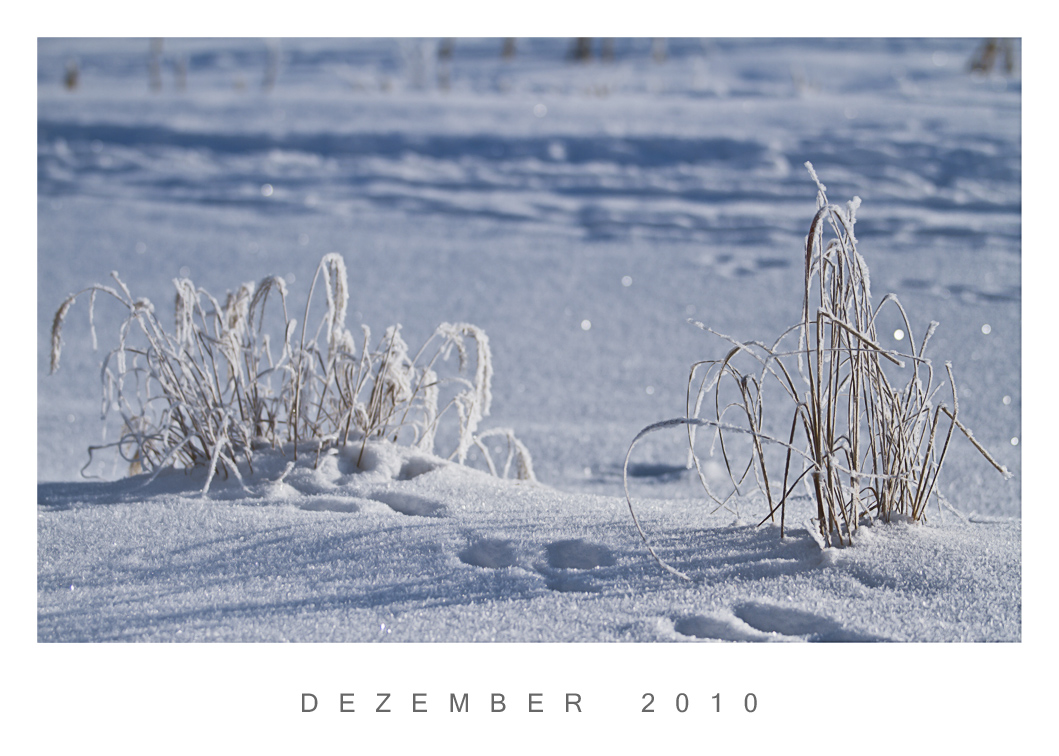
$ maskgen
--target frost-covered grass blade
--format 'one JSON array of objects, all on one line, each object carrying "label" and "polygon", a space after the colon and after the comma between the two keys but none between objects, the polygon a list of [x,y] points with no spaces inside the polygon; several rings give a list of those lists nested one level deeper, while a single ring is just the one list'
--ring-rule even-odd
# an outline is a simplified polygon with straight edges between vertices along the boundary
[{"label": "frost-covered grass blade", "polygon": [[[815,508],[814,526],[826,546],[849,544],[864,518],[887,521],[898,515],[916,522],[921,519],[932,496],[940,499],[937,484],[953,433],[958,429],[997,470],[1009,477],[959,419],[956,383],[950,363],[945,362],[945,382],[938,383],[933,365],[925,352],[938,323],[930,322],[917,349],[904,354],[882,348],[875,327],[883,307],[896,309],[907,333],[913,333],[907,314],[894,293],[873,307],[868,266],[858,250],[854,230],[859,197],[841,207],[830,203],[812,165],[806,165],[818,189],[818,209],[810,225],[804,254],[802,319],[770,344],[736,339],[697,325],[729,342],[725,358],[694,363],[689,374],[686,416],[647,427],[632,442],[628,454],[644,434],[679,425],[688,427],[689,467],[694,467],[706,493],[718,508],[733,506],[738,499],[756,491],[767,507],[762,523],[779,519],[781,536],[785,533],[787,505],[800,485]],[[707,479],[701,454],[696,448],[696,432],[703,430],[713,433],[708,454],[719,453],[731,488],[718,493]],[[626,497],[636,526],[646,543],[647,537],[636,516],[628,489],[628,456],[626,460]],[[669,571],[688,577],[663,562],[652,548],[651,553]]]},{"label": "frost-covered grass blade", "polygon": [[[507,439],[510,450],[504,474],[513,468],[519,478],[534,480],[529,453],[510,430],[479,432],[479,425],[491,408],[492,359],[486,334],[472,324],[441,324],[417,353],[411,353],[398,325],[390,326],[373,346],[370,328],[360,327],[360,342],[345,323],[349,293],[347,268],[340,254],[329,254],[319,262],[299,325],[289,314],[286,282],[277,276],[246,284],[227,295],[224,304],[186,278],[176,280],[174,331],[164,329],[149,301],[134,298],[116,273],[112,275],[118,287],[95,285],[70,296],[58,308],[52,326],[51,371],[59,369],[64,321],[77,298],[88,295],[90,323],[98,294],[114,299],[128,312],[118,330],[118,344],[103,358],[103,414],[119,413],[122,430],[119,441],[89,450],[114,447],[134,472],[156,473],[167,467],[206,467],[205,493],[216,473],[240,475],[241,462],[252,472],[254,453],[269,448],[294,456],[307,451],[318,456],[328,449],[358,442],[361,451],[373,439],[414,445],[419,450],[434,454],[437,429],[446,416],[455,415],[455,446],[447,456],[464,465],[471,448],[481,449],[489,471],[498,472],[483,441],[498,434]],[[317,285],[324,289],[327,309],[314,330],[307,328]],[[271,296],[283,327],[278,341],[265,331],[265,310]],[[459,357],[456,371],[442,371],[454,349]]]}]

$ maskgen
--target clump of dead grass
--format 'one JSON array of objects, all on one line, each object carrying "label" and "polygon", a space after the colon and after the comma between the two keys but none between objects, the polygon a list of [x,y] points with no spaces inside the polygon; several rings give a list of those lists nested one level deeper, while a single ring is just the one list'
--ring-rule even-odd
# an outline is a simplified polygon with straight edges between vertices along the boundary
[{"label": "clump of dead grass", "polygon": [[[508,441],[508,457],[502,473],[534,480],[529,452],[510,430],[479,432],[479,424],[490,412],[493,368],[488,338],[479,327],[466,323],[442,323],[417,352],[411,352],[398,325],[388,327],[377,341],[365,324],[355,333],[347,328],[348,277],[343,257],[329,253],[316,269],[300,323],[290,315],[287,285],[281,277],[266,277],[259,284],[247,283],[221,301],[186,278],[176,279],[174,330],[166,331],[149,300],[134,297],[116,272],[111,274],[116,285],[94,285],[68,297],[57,310],[52,327],[51,372],[59,369],[64,321],[77,298],[88,297],[92,344],[96,346],[94,307],[100,296],[117,302],[126,312],[118,330],[118,344],[106,354],[101,368],[103,416],[119,415],[122,431],[118,441],[89,448],[89,456],[102,449],[115,448],[133,472],[157,473],[166,467],[207,469],[204,493],[217,473],[241,477],[240,464],[252,473],[254,454],[269,448],[292,456],[319,455],[330,448],[359,445],[358,462],[368,441],[383,439],[435,454],[437,430],[445,417],[454,417],[455,446],[447,456],[463,465],[472,449],[479,450],[489,470],[498,474],[485,440],[499,435]],[[322,287],[326,312],[309,328],[315,293]],[[455,351],[457,369],[443,370]],[[269,333],[266,321],[279,324],[278,334]]]},{"label": "clump of dead grass", "polygon": [[[897,516],[920,521],[932,496],[940,500],[938,481],[953,434],[958,430],[1004,476],[1011,475],[989,455],[959,418],[956,383],[950,362],[939,376],[926,351],[937,324],[932,321],[909,353],[901,353],[882,347],[875,328],[883,308],[895,308],[911,340],[913,331],[906,313],[895,294],[886,294],[877,306],[872,303],[869,269],[858,250],[854,229],[859,197],[841,207],[830,203],[812,165],[805,164],[818,189],[818,209],[810,225],[804,254],[802,318],[772,342],[742,341],[695,324],[730,343],[724,358],[694,363],[690,369],[686,416],[647,426],[634,438],[625,461],[625,494],[635,524],[653,556],[670,572],[687,577],[661,560],[650,545],[633,508],[628,486],[628,463],[634,447],[643,436],[667,428],[686,426],[689,440],[689,466],[693,466],[706,493],[719,509],[750,490],[758,494],[768,510],[762,522],[779,520],[781,536],[785,533],[787,508],[800,484],[816,508],[811,526],[824,546],[850,544],[859,524],[867,518],[888,521]],[[702,428],[712,433],[710,452],[718,448],[731,488],[722,496],[708,482],[701,454],[696,451],[696,432]]]}]

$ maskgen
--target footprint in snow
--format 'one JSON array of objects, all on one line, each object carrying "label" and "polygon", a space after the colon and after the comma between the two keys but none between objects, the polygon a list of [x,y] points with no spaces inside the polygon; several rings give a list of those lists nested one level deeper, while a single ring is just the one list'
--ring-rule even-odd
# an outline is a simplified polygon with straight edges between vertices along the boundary
[{"label": "footprint in snow", "polygon": [[[609,547],[579,539],[552,542],[546,546],[547,565],[541,565],[537,568],[548,578],[547,587],[558,592],[599,592],[601,589],[597,582],[597,576],[590,572],[598,567],[613,566],[617,562]],[[574,570],[579,572],[568,572]]]},{"label": "footprint in snow", "polygon": [[616,559],[608,547],[578,539],[552,542],[546,546],[547,560],[550,567],[558,569],[572,569],[587,570],[603,566],[612,566],[616,563]]},{"label": "footprint in snow", "polygon": [[812,642],[862,642],[881,641],[886,639],[849,630],[834,620],[805,611],[793,608],[754,602],[748,602],[736,606],[733,611],[736,616],[748,625],[763,632],[803,638]]},{"label": "footprint in snow", "polygon": [[459,559],[466,564],[484,568],[499,569],[514,566],[517,562],[517,554],[513,543],[509,540],[484,538],[471,544],[459,553]]},{"label": "footprint in snow", "polygon": [[686,636],[702,639],[711,639],[729,641],[759,641],[765,638],[738,626],[738,621],[733,622],[722,619],[698,615],[692,615],[678,618],[674,620],[674,629],[679,633]]}]

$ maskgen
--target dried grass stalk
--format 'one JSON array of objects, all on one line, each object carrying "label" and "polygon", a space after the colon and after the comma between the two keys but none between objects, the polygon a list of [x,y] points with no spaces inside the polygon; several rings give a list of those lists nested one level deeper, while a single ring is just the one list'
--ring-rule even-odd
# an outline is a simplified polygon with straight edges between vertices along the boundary
[{"label": "dried grass stalk", "polygon": [[[761,523],[779,518],[781,537],[785,534],[787,504],[800,483],[815,506],[814,526],[825,546],[849,544],[864,519],[890,520],[897,514],[919,521],[932,495],[939,499],[937,483],[954,431],[958,429],[999,472],[1010,477],[958,419],[957,389],[950,363],[944,363],[948,382],[935,385],[935,373],[925,349],[938,324],[931,322],[918,348],[905,355],[882,348],[875,325],[884,306],[896,309],[908,334],[913,333],[906,312],[895,295],[887,294],[876,308],[872,304],[868,266],[857,249],[854,227],[859,197],[841,208],[828,202],[825,188],[810,164],[805,164],[818,188],[818,209],[810,225],[804,255],[802,318],[771,344],[738,340],[695,324],[729,342],[731,348],[723,359],[697,362],[690,369],[686,417],[647,426],[633,441],[626,459],[625,494],[635,525],[646,543],[648,539],[636,516],[628,489],[628,461],[637,442],[646,434],[680,425],[688,426],[689,466],[695,467],[706,494],[718,508],[730,506],[733,498],[754,490],[764,499],[768,511]],[[695,443],[699,428],[713,433],[711,450],[718,447],[733,488],[723,497],[709,487]],[[688,577],[665,563],[648,544],[652,554],[666,570]],[[951,400],[951,408],[937,398],[942,389]],[[765,397],[781,396],[778,407],[768,403]]]},{"label": "dried grass stalk", "polygon": [[[243,285],[221,303],[187,279],[175,279],[174,332],[166,332],[148,301],[135,299],[115,272],[116,287],[96,285],[69,296],[57,309],[52,328],[51,371],[58,370],[62,348],[62,326],[74,302],[84,294],[90,297],[90,323],[97,294],[116,300],[127,313],[118,330],[118,343],[102,360],[103,415],[118,412],[123,430],[118,442],[90,448],[89,461],[98,450],[112,447],[136,470],[155,475],[166,467],[206,467],[205,493],[218,472],[241,477],[240,462],[252,472],[254,453],[268,447],[297,457],[301,450],[319,455],[328,449],[359,441],[361,452],[372,438],[407,443],[434,454],[437,428],[449,411],[456,415],[456,445],[449,456],[463,464],[471,447],[483,448],[481,438],[500,433],[509,440],[517,466],[518,477],[534,480],[528,452],[509,430],[478,433],[479,422],[490,413],[492,362],[486,333],[474,325],[443,323],[417,353],[411,354],[398,325],[390,327],[374,347],[368,326],[361,326],[361,347],[345,323],[349,294],[347,269],[341,255],[324,256],[312,281],[301,325],[289,316],[286,283],[278,276]],[[278,355],[265,325],[269,295],[277,295],[282,333]],[[326,310],[314,333],[307,328],[317,283],[325,288]],[[455,348],[459,357],[457,370],[443,374],[441,368]],[[468,374],[473,343],[475,370]],[[487,467],[496,471],[486,451]]]}]

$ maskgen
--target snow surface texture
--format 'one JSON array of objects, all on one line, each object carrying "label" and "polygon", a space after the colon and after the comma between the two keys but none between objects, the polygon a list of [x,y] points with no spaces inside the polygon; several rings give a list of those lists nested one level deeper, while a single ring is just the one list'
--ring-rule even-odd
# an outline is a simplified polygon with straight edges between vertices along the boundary
[{"label": "snow surface texture", "polygon": [[[282,41],[274,85],[268,77],[270,48],[256,40],[166,40],[160,57],[161,91],[152,91],[147,40],[41,40],[38,50],[38,639],[43,640],[278,640],[533,641],[774,640],[1018,641],[1021,636],[1021,216],[1020,79],[965,72],[976,41],[671,41],[663,64],[652,60],[649,41],[617,41],[613,63],[573,64],[565,40],[521,40],[515,59],[501,59],[499,40],[457,40],[450,60],[427,41]],[[215,293],[276,273],[301,303],[321,256],[341,252],[350,272],[349,320],[380,328],[399,321],[409,343],[421,343],[439,322],[474,322],[489,335],[495,369],[490,427],[511,427],[530,449],[540,486],[506,481],[406,449],[377,444],[359,470],[342,451],[283,475],[285,460],[267,459],[246,485],[217,480],[203,499],[198,473],[168,472],[146,487],[115,462],[90,467],[103,483],[79,478],[88,445],[100,443],[98,366],[119,315],[100,304],[95,313],[101,351],[91,351],[86,312],[76,305],[66,320],[62,369],[48,376],[51,318],[63,297],[116,271],[166,317],[174,278],[187,277]],[[654,548],[697,581],[687,585],[662,572],[644,549],[621,492],[621,468],[629,444],[641,427],[683,414],[689,364],[722,356],[728,345],[685,323],[689,317],[742,339],[769,338],[799,316],[803,240],[815,207],[815,187],[800,166],[809,160],[837,202],[859,195],[857,245],[871,269],[873,295],[897,292],[918,334],[937,319],[931,355],[954,363],[962,419],[1015,478],[1005,482],[962,438],[953,439],[940,490],[961,515],[932,508],[928,523],[867,527],[853,548],[822,551],[796,519],[782,542],[773,526],[758,527],[760,501],[712,515],[687,468],[681,433],[655,434],[634,450],[630,489]],[[882,323],[890,349],[903,346],[897,323]],[[77,89],[61,84],[70,60],[77,60]]]}]

